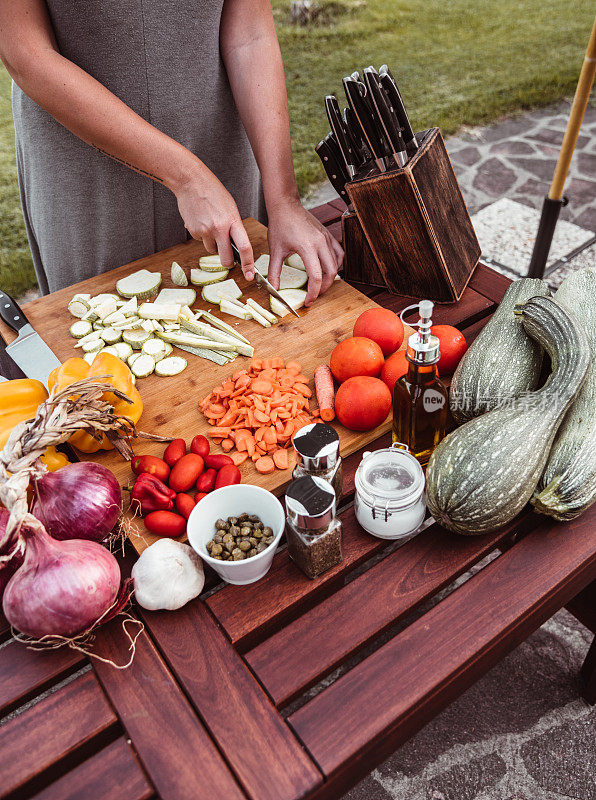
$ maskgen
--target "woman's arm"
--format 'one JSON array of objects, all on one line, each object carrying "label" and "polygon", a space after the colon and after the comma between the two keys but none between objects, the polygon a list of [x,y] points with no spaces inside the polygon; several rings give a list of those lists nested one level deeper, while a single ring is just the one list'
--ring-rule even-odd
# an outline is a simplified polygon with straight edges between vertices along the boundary
[{"label": "woman's arm", "polygon": [[181,215],[187,228],[193,237],[202,239],[210,253],[218,249],[223,263],[230,264],[234,262],[228,238],[232,235],[241,253],[244,272],[251,279],[253,275],[253,253],[234,200],[214,174],[190,151],[143,119],[94,78],[59,53],[44,0],[0,0],[0,57],[14,81],[32,99],[74,134],[95,148],[132,169],[165,185],[176,195]]},{"label": "woman's arm", "polygon": [[331,285],[343,257],[342,248],[318,221],[301,206],[294,175],[292,157],[284,70],[269,0],[225,0],[220,33],[220,47],[234,96],[260,170],[269,218],[269,239],[271,258],[269,277],[277,287],[283,258],[296,251],[302,258],[309,274],[308,304]]}]

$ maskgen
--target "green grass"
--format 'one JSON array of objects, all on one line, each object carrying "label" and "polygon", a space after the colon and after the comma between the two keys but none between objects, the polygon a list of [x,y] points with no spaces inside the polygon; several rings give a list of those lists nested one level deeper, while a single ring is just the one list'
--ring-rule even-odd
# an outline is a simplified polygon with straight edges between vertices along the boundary
[{"label": "green grass", "polygon": [[[457,0],[317,0],[329,10],[322,24],[306,28],[288,25],[289,0],[272,0],[286,71],[296,172],[301,193],[325,176],[313,148],[328,130],[323,104],[324,95],[333,91],[342,99],[341,78],[355,69],[387,62],[397,77],[415,129],[436,125],[446,134],[455,132],[460,126],[484,123],[510,112],[545,105],[573,93],[594,16],[593,0]],[[10,79],[0,66],[0,287],[17,295],[36,283],[21,215],[14,158],[14,137],[10,107]]]},{"label": "green grass", "polygon": [[345,98],[340,81],[344,75],[368,65],[387,63],[397,78],[415,130],[438,125],[445,134],[453,133],[461,126],[488,122],[506,113],[545,105],[573,93],[594,18],[594,0],[476,0],[367,0],[363,3],[334,2],[331,7],[353,8],[349,13],[336,15],[333,25],[304,28],[288,25],[288,0],[274,0],[273,5],[286,70],[296,171],[301,192],[325,176],[313,148],[329,129],[323,106],[324,95],[335,91],[343,107]]}]

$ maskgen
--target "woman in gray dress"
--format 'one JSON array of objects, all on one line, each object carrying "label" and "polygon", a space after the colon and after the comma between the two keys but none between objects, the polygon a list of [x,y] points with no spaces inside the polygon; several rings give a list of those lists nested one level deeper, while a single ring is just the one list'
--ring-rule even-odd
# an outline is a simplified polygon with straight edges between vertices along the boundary
[{"label": "woman in gray dress", "polygon": [[240,219],[249,215],[269,222],[270,278],[276,287],[283,258],[295,251],[304,259],[309,277],[308,304],[331,284],[343,256],[340,246],[300,203],[293,171],[284,73],[269,0],[0,0],[0,56],[12,78],[17,161],[23,212],[40,287],[45,294],[184,240],[187,231],[228,264],[233,263],[230,236],[240,249],[245,277],[254,278],[254,255]]}]

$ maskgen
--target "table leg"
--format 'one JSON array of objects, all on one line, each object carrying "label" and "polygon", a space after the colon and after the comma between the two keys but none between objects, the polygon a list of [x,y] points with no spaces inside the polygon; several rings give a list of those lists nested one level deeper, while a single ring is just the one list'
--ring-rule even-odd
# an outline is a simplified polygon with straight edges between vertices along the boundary
[{"label": "table leg", "polygon": [[591,705],[596,704],[596,636],[595,636],[581,669],[581,674],[584,684],[583,698]]}]

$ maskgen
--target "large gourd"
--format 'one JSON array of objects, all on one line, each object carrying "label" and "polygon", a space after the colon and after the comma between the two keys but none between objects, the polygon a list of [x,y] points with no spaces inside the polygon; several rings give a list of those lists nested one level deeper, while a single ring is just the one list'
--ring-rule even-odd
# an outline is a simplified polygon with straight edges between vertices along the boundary
[{"label": "large gourd", "polygon": [[576,314],[585,327],[591,349],[591,363],[583,386],[558,431],[544,471],[532,501],[537,510],[562,521],[574,519],[596,501],[596,267],[590,267],[573,273],[564,280],[554,296],[555,301]]},{"label": "large gourd", "polygon": [[528,391],[532,391],[538,386],[542,362],[542,351],[540,345],[528,337],[524,331],[521,321],[513,312],[514,307],[535,296],[548,296],[550,292],[545,282],[539,279],[524,278],[513,282],[508,288],[498,308],[459,363],[452,380],[450,394],[450,403],[452,414],[456,422],[461,423],[497,408],[505,399],[517,397]]},{"label": "large gourd", "polygon": [[544,469],[557,430],[584,381],[590,360],[588,339],[583,328],[568,311],[548,297],[533,297],[521,309],[522,323],[527,334],[544,348],[550,356],[553,370],[545,385],[540,389],[510,400],[501,408],[489,412],[468,422],[444,438],[432,455],[427,469],[427,497],[429,509],[438,522],[448,528],[466,535],[482,534],[502,527],[515,517],[530,499]]}]

